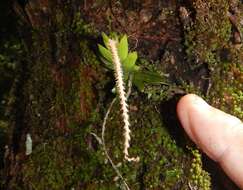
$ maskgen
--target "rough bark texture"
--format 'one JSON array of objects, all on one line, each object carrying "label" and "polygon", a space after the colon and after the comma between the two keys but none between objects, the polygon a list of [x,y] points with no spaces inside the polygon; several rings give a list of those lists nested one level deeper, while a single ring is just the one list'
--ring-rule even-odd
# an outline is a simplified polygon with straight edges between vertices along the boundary
[{"label": "rough bark texture", "polygon": [[[131,189],[235,189],[234,185],[210,162],[205,158],[204,166],[210,173],[212,177],[203,169],[201,155],[192,144],[181,129],[176,118],[175,108],[178,98],[183,94],[191,92],[203,95],[210,103],[243,119],[243,66],[242,40],[243,22],[243,8],[240,1],[212,0],[208,1],[196,0],[181,1],[177,0],[149,0],[139,1],[91,0],[87,1],[73,0],[29,0],[28,2],[14,1],[12,5],[21,23],[19,28],[25,49],[24,57],[18,66],[16,79],[10,94],[8,108],[9,142],[5,152],[2,187],[7,190],[28,189],[42,190],[81,189],[125,189],[123,182],[117,176],[107,159],[102,148],[93,134],[101,137],[101,126],[108,107],[115,95],[111,93],[114,83],[113,73],[106,69],[99,58],[97,43],[101,43],[101,32],[127,34],[131,49],[138,51],[139,57],[138,64],[145,70],[154,70],[167,74],[165,80],[170,86],[147,86],[142,93],[134,87],[129,100],[132,135],[130,154],[140,156],[140,163],[128,163],[123,160],[122,120],[119,104],[115,103],[108,121],[105,135],[108,152],[115,163],[119,165],[119,169]],[[33,145],[32,154],[26,156],[26,134],[31,134]]]}]

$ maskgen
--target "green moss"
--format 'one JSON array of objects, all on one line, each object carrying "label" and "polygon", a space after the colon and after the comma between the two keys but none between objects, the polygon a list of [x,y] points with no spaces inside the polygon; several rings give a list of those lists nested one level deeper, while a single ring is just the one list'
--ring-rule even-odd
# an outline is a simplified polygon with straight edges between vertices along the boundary
[{"label": "green moss", "polygon": [[[11,187],[22,189],[34,189],[38,190],[51,189],[55,190],[70,189],[124,189],[123,183],[117,176],[107,159],[102,148],[91,133],[95,133],[100,136],[103,119],[109,103],[115,94],[110,94],[114,83],[113,75],[105,69],[97,58],[94,45],[99,32],[81,18],[81,14],[76,14],[71,27],[65,25],[65,11],[55,12],[54,20],[57,32],[53,34],[52,41],[40,30],[33,33],[33,55],[36,62],[27,64],[28,80],[24,82],[23,99],[19,100],[26,103],[19,106],[24,112],[26,130],[30,129],[29,133],[33,134],[33,152],[29,157],[22,155],[22,170],[17,174],[21,181],[21,187],[16,187],[15,180]],[[131,142],[130,155],[140,157],[140,163],[128,163],[123,160],[123,132],[121,115],[118,101],[114,106],[107,123],[105,136],[107,148],[110,155],[129,185],[131,189],[183,189],[189,189],[188,185],[195,189],[210,189],[210,178],[208,173],[204,171],[200,153],[193,149],[185,149],[168,130],[176,126],[169,126],[164,122],[167,118],[158,110],[159,105],[173,95],[172,90],[179,87],[171,85],[146,86],[145,90],[141,93],[134,88],[129,99],[131,124]],[[238,50],[230,43],[231,26],[226,14],[229,8],[226,0],[212,0],[205,3],[196,0],[192,6],[195,11],[195,19],[191,26],[185,29],[185,43],[188,60],[192,66],[198,65],[191,63],[208,63],[213,86],[207,98],[212,104],[241,118],[242,120],[242,104],[243,98],[242,89],[242,48]],[[146,67],[151,71],[163,70],[160,62],[152,64],[148,61],[140,59],[140,65]],[[198,87],[188,84],[185,91],[201,93]],[[69,43],[70,36],[82,41],[76,45]],[[176,13],[167,8],[164,17],[172,17]],[[220,53],[224,50],[230,53],[225,57]],[[23,153],[26,146],[21,143],[20,147]],[[20,138],[25,139],[25,134]],[[176,115],[170,115],[173,119]],[[92,37],[90,41],[87,37]]]},{"label": "green moss", "polygon": [[86,23],[82,18],[80,13],[78,13],[80,12],[76,13],[72,24],[72,29],[76,34],[81,36],[86,35],[97,35],[98,33],[92,25]]},{"label": "green moss", "polygon": [[[227,12],[229,8],[228,2],[224,0],[217,0],[204,2],[196,0],[192,6],[195,12],[195,20],[191,23],[191,27],[185,29],[185,40],[186,52],[192,69],[193,69],[201,64],[207,64],[210,73],[209,84],[209,93],[204,93],[204,96],[210,104],[226,112],[243,119],[243,107],[242,103],[243,99],[242,95],[243,83],[243,68],[242,64],[243,58],[242,47],[232,43],[231,36],[232,38],[231,24],[227,15]],[[200,153],[196,150],[192,150],[192,154],[194,155],[190,171],[190,177],[191,179],[190,184],[193,189],[195,185],[200,189],[210,189],[210,184],[208,183],[209,177],[208,173],[201,170],[202,164]],[[187,92],[194,93],[202,96],[203,92],[201,91],[199,86],[196,86],[191,83],[184,86]],[[238,20],[243,17],[238,15],[237,15]],[[242,30],[242,26],[238,29]]]},{"label": "green moss", "polygon": [[[123,184],[117,176],[104,154],[103,150],[96,141],[91,132],[95,133],[100,137],[103,118],[109,103],[113,96],[110,91],[114,83],[113,78],[100,63],[93,50],[92,42],[88,40],[82,40],[78,47],[73,47],[78,49],[79,55],[70,55],[72,61],[55,59],[62,57],[68,45],[68,38],[63,34],[58,35],[55,40],[57,51],[53,52],[48,48],[51,42],[40,39],[38,34],[34,37],[37,42],[35,48],[37,52],[44,52],[45,56],[36,57],[35,64],[29,63],[27,68],[30,73],[23,92],[23,101],[28,103],[25,108],[25,116],[28,121],[26,129],[30,129],[29,133],[33,134],[33,153],[22,161],[22,171],[17,175],[21,177],[21,189],[34,189],[38,190],[51,189],[85,189],[89,190],[96,189],[124,189]],[[164,93],[167,89],[161,92],[158,87],[148,88],[145,93],[139,93],[134,88],[129,100],[132,136],[130,155],[139,156],[141,160],[139,163],[128,163],[123,160],[123,133],[120,109],[117,101],[108,120],[105,137],[108,151],[117,166],[129,185],[131,189],[188,189],[188,183],[194,180],[189,170],[194,168],[191,164],[192,154],[177,144],[176,140],[168,133],[168,128],[174,126],[166,126],[157,107],[165,97]],[[86,35],[90,32],[81,20],[77,27],[76,35]],[[209,184],[210,180],[207,175],[201,175],[203,172],[202,165],[198,163],[198,166],[203,183],[193,184],[199,187],[204,184]],[[151,92],[152,102],[145,98]],[[21,149],[24,153],[25,145],[21,143]],[[12,188],[17,185],[13,181]],[[23,133],[22,139],[26,138]],[[53,64],[53,60],[58,62]]]},{"label": "green moss", "polygon": [[[215,106],[227,112],[240,118],[241,119],[243,119],[243,107],[242,103],[243,99],[242,82],[243,73],[243,69],[242,65],[234,63],[232,63],[227,65],[227,67],[225,67],[219,68],[218,74],[213,77],[213,89],[210,94],[209,99]],[[243,59],[238,59],[239,63]]]},{"label": "green moss", "polygon": [[195,186],[200,189],[206,190],[210,190],[211,189],[210,178],[209,174],[206,171],[202,170],[202,164],[201,155],[198,150],[193,150],[191,151],[194,157],[192,161],[191,169],[190,170],[191,179],[190,184],[192,187],[196,187]]},{"label": "green moss", "polygon": [[[210,86],[212,85],[209,92],[208,101],[217,107],[242,119],[242,79],[242,62],[243,60],[242,47],[232,44],[230,39],[232,35],[231,27],[232,27],[227,14],[229,7],[228,1],[223,0],[214,0],[206,3],[199,1],[195,1],[192,5],[195,11],[195,20],[191,23],[191,27],[185,30],[185,46],[187,47],[186,51],[190,62],[191,62],[192,68],[206,62],[210,71]],[[190,92],[198,92],[198,87],[192,86]],[[238,26],[240,31],[243,27]],[[236,16],[240,18],[240,15]]]},{"label": "green moss", "polygon": [[[179,147],[170,135],[162,121],[160,115],[155,108],[156,104],[150,105],[146,101],[138,103],[139,98],[137,100],[133,98],[129,104],[134,106],[135,111],[131,112],[131,122],[132,138],[130,151],[130,155],[140,157],[140,163],[131,163],[121,162],[123,159],[123,155],[122,151],[123,147],[123,141],[122,134],[123,132],[119,109],[117,108],[118,104],[113,108],[111,115],[107,124],[106,135],[106,142],[109,154],[110,154],[114,162],[120,165],[119,169],[127,181],[131,189],[138,189],[142,188],[147,189],[172,189],[179,186],[182,189],[187,189],[187,184],[191,178],[189,174],[190,168],[190,156],[185,149]],[[121,188],[121,181],[113,180],[117,178],[115,173],[109,164],[104,169],[101,175],[106,176],[107,182],[112,181],[114,186],[111,186],[111,189],[116,189],[116,185]],[[210,184],[210,179],[205,176],[204,181]],[[94,132],[99,135],[99,130]],[[201,171],[203,171],[201,164],[200,166]],[[137,183],[138,179],[142,183]],[[97,179],[98,182],[101,179]]]},{"label": "green moss", "polygon": [[195,62],[204,63],[208,63],[210,67],[212,67],[218,64],[217,54],[217,50],[223,48],[225,44],[227,44],[230,38],[231,32],[231,25],[227,15],[227,12],[229,8],[228,1],[224,0],[217,0],[213,1],[205,2],[200,1],[196,1],[191,5],[195,11],[195,19],[190,28],[185,29],[185,45],[188,49],[186,51],[189,59]]},{"label": "green moss", "polygon": [[[33,47],[38,52],[43,52],[42,56],[36,58],[35,64],[29,63],[25,72],[31,71],[28,76],[28,80],[24,83],[23,102],[29,102],[24,111],[25,116],[28,121],[28,126],[24,127],[32,129],[28,132],[32,135],[33,145],[33,153],[27,158],[22,161],[23,169],[20,175],[23,176],[21,189],[35,189],[39,190],[46,189],[69,189],[74,188],[95,189],[99,189],[100,184],[93,180],[97,174],[95,171],[102,167],[101,161],[105,161],[103,156],[101,150],[95,151],[88,144],[87,139],[90,139],[90,123],[95,124],[100,115],[95,112],[95,107],[97,103],[95,98],[94,89],[98,79],[102,80],[102,71],[98,71],[97,65],[99,64],[94,52],[90,49],[88,41],[84,41],[80,43],[80,47],[76,47],[81,56],[73,55],[71,63],[66,60],[57,60],[60,65],[51,64],[48,56],[51,51],[49,48],[51,42],[47,40],[43,42],[40,37],[43,32],[35,30],[33,38],[36,42]],[[56,36],[57,50],[57,54],[62,56],[61,46],[68,42],[64,40],[61,45],[60,40],[65,39],[65,35]],[[21,143],[20,146],[24,153],[25,145]],[[15,189],[15,183],[11,183],[10,186]],[[103,88],[102,83],[97,86]],[[21,137],[25,140],[25,134]],[[38,135],[41,134],[41,139]]]}]

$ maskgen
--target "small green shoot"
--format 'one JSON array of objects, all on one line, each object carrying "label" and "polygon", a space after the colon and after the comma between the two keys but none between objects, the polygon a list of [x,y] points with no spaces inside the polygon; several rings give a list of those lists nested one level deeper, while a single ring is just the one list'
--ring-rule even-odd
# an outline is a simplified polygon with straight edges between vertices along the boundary
[{"label": "small green shoot", "polygon": [[[112,38],[115,38],[118,42],[117,48],[118,50],[118,54],[123,68],[124,76],[124,80],[127,81],[129,77],[129,75],[132,75],[133,81],[132,81],[135,86],[142,92],[146,84],[165,84],[162,76],[159,74],[155,72],[149,71],[142,71],[140,67],[136,64],[138,57],[137,53],[136,51],[130,52],[129,51],[127,35],[123,35],[120,39],[117,36]],[[98,44],[99,54],[100,52],[100,58],[107,68],[113,70],[112,55],[110,49],[108,45],[108,42],[110,38],[104,33],[102,33],[102,35],[104,46],[100,44]]]}]

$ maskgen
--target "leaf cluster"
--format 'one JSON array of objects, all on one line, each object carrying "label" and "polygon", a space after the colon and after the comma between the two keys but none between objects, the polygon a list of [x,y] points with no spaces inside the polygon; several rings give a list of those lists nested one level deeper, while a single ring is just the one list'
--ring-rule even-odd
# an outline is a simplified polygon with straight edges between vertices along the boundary
[{"label": "leaf cluster", "polygon": [[[142,92],[146,84],[164,84],[163,79],[158,73],[150,71],[143,71],[140,66],[139,67],[136,63],[138,58],[138,55],[136,51],[130,52],[129,51],[127,35],[123,35],[119,40],[119,36],[112,37],[118,42],[117,45],[118,55],[120,59],[122,65],[124,76],[124,80],[127,81],[129,77],[129,75],[132,75],[132,81],[135,86]],[[98,47],[101,61],[103,62],[108,69],[113,70],[114,68],[113,66],[112,55],[108,42],[110,38],[104,33],[102,33],[102,35],[104,46],[98,43]]]}]

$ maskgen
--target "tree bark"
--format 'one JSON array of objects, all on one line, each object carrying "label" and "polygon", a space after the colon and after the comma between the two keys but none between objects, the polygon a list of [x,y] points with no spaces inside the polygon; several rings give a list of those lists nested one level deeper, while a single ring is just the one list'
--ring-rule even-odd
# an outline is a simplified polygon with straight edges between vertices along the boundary
[{"label": "tree bark", "polygon": [[[243,57],[236,44],[232,45],[231,38],[236,33],[240,36],[240,29],[232,25],[226,13],[234,7],[242,8],[239,1],[236,7],[223,0],[209,2],[191,1],[129,1],[31,0],[27,1],[14,1],[13,8],[20,18],[22,25],[20,29],[26,49],[26,57],[18,68],[19,72],[11,94],[14,100],[10,105],[11,109],[11,119],[9,131],[9,143],[5,153],[4,184],[4,189],[14,190],[21,189],[36,189],[40,190],[51,189],[125,189],[124,181],[117,176],[95,135],[101,138],[101,129],[104,118],[110,103],[115,96],[111,91],[114,84],[112,73],[103,66],[97,50],[97,44],[102,43],[100,35],[102,31],[107,33],[116,32],[122,34],[126,33],[129,37],[130,48],[137,50],[140,56],[139,63],[143,69],[153,69],[167,74],[166,82],[171,86],[148,86],[143,93],[134,87],[129,102],[132,136],[130,154],[141,158],[140,163],[127,163],[123,158],[122,120],[119,105],[117,101],[113,107],[106,126],[106,146],[109,154],[131,189],[188,189],[192,188],[201,189],[210,189],[210,178],[208,173],[203,169],[201,156],[180,128],[175,113],[176,102],[181,95],[190,92],[199,93],[206,96],[211,103],[226,110],[233,110],[226,106],[236,99],[238,108],[232,112],[240,117],[242,113],[236,111],[242,109],[238,95],[241,88],[239,82],[234,82],[229,79],[230,74],[234,75],[236,81],[242,81],[242,66],[239,64]],[[233,86],[236,97],[221,89],[222,83],[218,79],[224,70],[222,62],[230,62],[227,69],[223,74],[224,80]],[[33,149],[30,155],[26,155],[26,142],[27,134],[31,136]],[[210,19],[215,30],[210,30],[205,19]],[[222,103],[222,96],[231,97]],[[243,18],[235,11],[235,17]],[[220,12],[215,8],[220,5]]]}]

